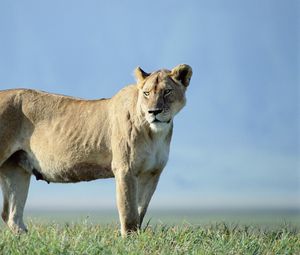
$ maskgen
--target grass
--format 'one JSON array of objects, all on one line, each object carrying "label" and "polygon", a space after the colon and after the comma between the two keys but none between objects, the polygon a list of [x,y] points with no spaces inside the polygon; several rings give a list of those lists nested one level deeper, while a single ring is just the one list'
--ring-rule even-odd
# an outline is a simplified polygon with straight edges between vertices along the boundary
[{"label": "grass", "polygon": [[112,225],[92,224],[86,220],[79,223],[66,223],[62,224],[54,223],[38,223],[30,221],[28,225],[30,232],[25,235],[15,236],[6,228],[0,228],[0,254],[90,254],[159,254],[300,254],[300,232],[298,227],[287,225],[275,228],[270,228],[247,225],[238,225],[221,223],[209,224],[201,226],[191,225],[187,223],[175,226],[159,224],[153,226],[149,225],[144,230],[137,234],[133,234],[126,239],[120,237],[119,230],[117,225]]}]

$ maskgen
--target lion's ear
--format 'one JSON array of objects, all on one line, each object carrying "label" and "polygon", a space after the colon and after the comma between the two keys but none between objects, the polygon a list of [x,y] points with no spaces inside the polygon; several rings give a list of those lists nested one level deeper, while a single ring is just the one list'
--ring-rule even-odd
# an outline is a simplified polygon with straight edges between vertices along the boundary
[{"label": "lion's ear", "polygon": [[192,74],[192,69],[189,65],[183,64],[181,64],[172,69],[171,74],[172,77],[178,81],[182,83],[182,85],[186,87],[189,85]]},{"label": "lion's ear", "polygon": [[151,74],[147,73],[144,71],[139,67],[137,67],[134,72],[135,78],[136,76],[137,83],[139,83],[143,81],[143,80]]}]

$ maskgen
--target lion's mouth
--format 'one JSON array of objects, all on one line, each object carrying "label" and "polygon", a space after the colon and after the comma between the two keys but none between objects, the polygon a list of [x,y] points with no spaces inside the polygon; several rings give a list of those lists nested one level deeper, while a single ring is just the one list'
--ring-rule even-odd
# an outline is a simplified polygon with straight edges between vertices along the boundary
[{"label": "lion's mouth", "polygon": [[171,121],[171,119],[167,121],[161,121],[156,118],[155,118],[152,123],[164,123],[169,124]]}]

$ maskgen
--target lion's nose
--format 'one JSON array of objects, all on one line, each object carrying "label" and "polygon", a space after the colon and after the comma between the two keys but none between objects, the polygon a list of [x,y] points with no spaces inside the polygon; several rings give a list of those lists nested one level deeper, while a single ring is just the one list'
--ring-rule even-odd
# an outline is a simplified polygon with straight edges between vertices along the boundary
[{"label": "lion's nose", "polygon": [[148,110],[148,113],[152,114],[151,113],[155,115],[156,115],[162,112],[164,110],[160,109],[150,109],[152,110]]}]

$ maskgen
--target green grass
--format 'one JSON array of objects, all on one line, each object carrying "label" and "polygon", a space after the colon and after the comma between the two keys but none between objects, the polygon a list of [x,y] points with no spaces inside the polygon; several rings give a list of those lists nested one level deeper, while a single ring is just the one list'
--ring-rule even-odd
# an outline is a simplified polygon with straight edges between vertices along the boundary
[{"label": "green grass", "polygon": [[270,228],[247,225],[238,225],[221,223],[213,224],[209,224],[201,226],[191,225],[187,223],[175,226],[159,224],[158,225],[148,226],[140,233],[134,234],[125,239],[120,238],[119,230],[117,225],[112,225],[92,224],[86,220],[79,223],[66,223],[62,224],[54,223],[37,223],[31,220],[28,225],[30,231],[28,234],[17,236],[13,235],[7,228],[0,228],[0,254],[102,254],[204,254],[300,254],[300,230],[294,226],[283,226],[274,228]]}]

